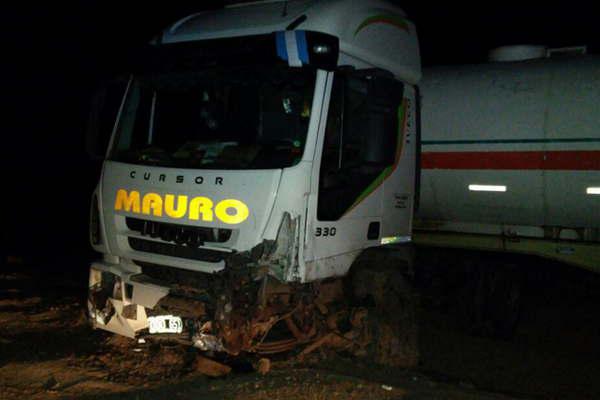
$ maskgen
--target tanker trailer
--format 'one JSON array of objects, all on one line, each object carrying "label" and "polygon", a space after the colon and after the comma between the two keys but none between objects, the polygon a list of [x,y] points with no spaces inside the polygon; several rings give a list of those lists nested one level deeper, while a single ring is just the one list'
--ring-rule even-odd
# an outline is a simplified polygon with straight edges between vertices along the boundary
[{"label": "tanker trailer", "polygon": [[244,353],[272,354],[297,348],[303,356],[324,345],[374,357],[377,362],[398,365],[415,365],[417,358],[415,323],[410,286],[410,250],[401,244],[410,244],[418,153],[416,87],[421,74],[416,30],[403,11],[389,1],[270,1],[240,5],[195,14],[178,21],[161,33],[141,56],[129,82],[112,131],[100,179],[92,201],[90,240],[102,258],[90,266],[88,311],[94,327],[132,338],[166,339],[189,343],[202,351],[238,355]]},{"label": "tanker trailer", "polygon": [[[491,52],[492,63],[425,69],[422,84],[422,147],[420,204],[415,223],[415,243],[424,246],[490,251],[486,264],[495,258],[507,259],[506,254],[528,254],[556,260],[600,273],[600,57],[582,54],[566,54],[562,51],[530,46],[509,46]],[[513,286],[505,295],[516,301],[516,290]]]}]

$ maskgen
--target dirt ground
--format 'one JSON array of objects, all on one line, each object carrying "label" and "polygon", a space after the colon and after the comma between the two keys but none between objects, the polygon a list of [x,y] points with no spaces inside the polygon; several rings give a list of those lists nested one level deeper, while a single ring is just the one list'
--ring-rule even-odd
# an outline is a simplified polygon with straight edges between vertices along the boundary
[{"label": "dirt ground", "polygon": [[[90,329],[84,316],[85,274],[57,275],[10,262],[0,270],[0,399],[124,398],[137,399],[279,399],[497,399],[520,398],[599,398],[600,365],[597,314],[592,322],[586,310],[573,313],[576,304],[561,302],[561,307],[551,304],[531,304],[514,341],[502,341],[469,336],[455,325],[451,310],[426,302],[421,314],[421,362],[419,368],[411,370],[375,368],[341,356],[329,356],[325,361],[319,356],[299,364],[290,356],[273,359],[270,372],[264,376],[250,368],[257,360],[250,359],[232,364],[233,372],[225,377],[211,379],[199,371],[196,350],[167,343],[139,343]],[[569,316],[558,318],[560,312]]]},{"label": "dirt ground", "polygon": [[[498,339],[473,335],[463,323],[454,306],[462,292],[451,290],[457,284],[450,277],[437,284],[418,283],[421,294],[420,348],[421,354],[420,371],[438,380],[470,382],[481,389],[517,396],[548,399],[600,399],[600,319],[597,314],[600,307],[600,276],[581,269],[532,257],[519,260],[518,278],[521,282],[521,304],[518,322],[514,333],[510,338]],[[449,252],[444,254],[444,260],[461,259],[460,254]]]}]

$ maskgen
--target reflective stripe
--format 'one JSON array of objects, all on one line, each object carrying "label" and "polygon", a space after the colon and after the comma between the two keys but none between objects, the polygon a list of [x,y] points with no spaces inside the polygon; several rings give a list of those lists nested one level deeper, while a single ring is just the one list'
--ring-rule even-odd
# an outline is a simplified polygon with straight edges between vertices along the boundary
[{"label": "reflective stripe", "polygon": [[473,184],[469,184],[468,187],[469,191],[476,191],[497,192],[506,192],[507,190],[507,186],[503,185],[491,185]]},{"label": "reflective stripe", "polygon": [[587,194],[592,195],[600,195],[600,187],[587,187],[586,192]]}]

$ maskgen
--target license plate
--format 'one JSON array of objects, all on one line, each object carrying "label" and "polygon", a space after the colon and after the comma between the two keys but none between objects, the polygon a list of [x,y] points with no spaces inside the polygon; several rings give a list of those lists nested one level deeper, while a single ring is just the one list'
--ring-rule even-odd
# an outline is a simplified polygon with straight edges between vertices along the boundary
[{"label": "license plate", "polygon": [[183,329],[183,323],[181,318],[176,316],[168,315],[161,316],[156,316],[148,317],[149,327],[149,334],[168,333],[181,333]]}]

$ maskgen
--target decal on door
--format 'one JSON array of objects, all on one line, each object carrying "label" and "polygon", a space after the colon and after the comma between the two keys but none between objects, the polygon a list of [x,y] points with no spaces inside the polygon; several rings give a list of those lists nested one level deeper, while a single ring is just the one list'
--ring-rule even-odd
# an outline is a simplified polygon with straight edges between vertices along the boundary
[{"label": "decal on door", "polygon": [[409,194],[405,194],[395,193],[394,196],[394,207],[398,209],[406,209],[409,207],[410,201],[410,196]]}]

